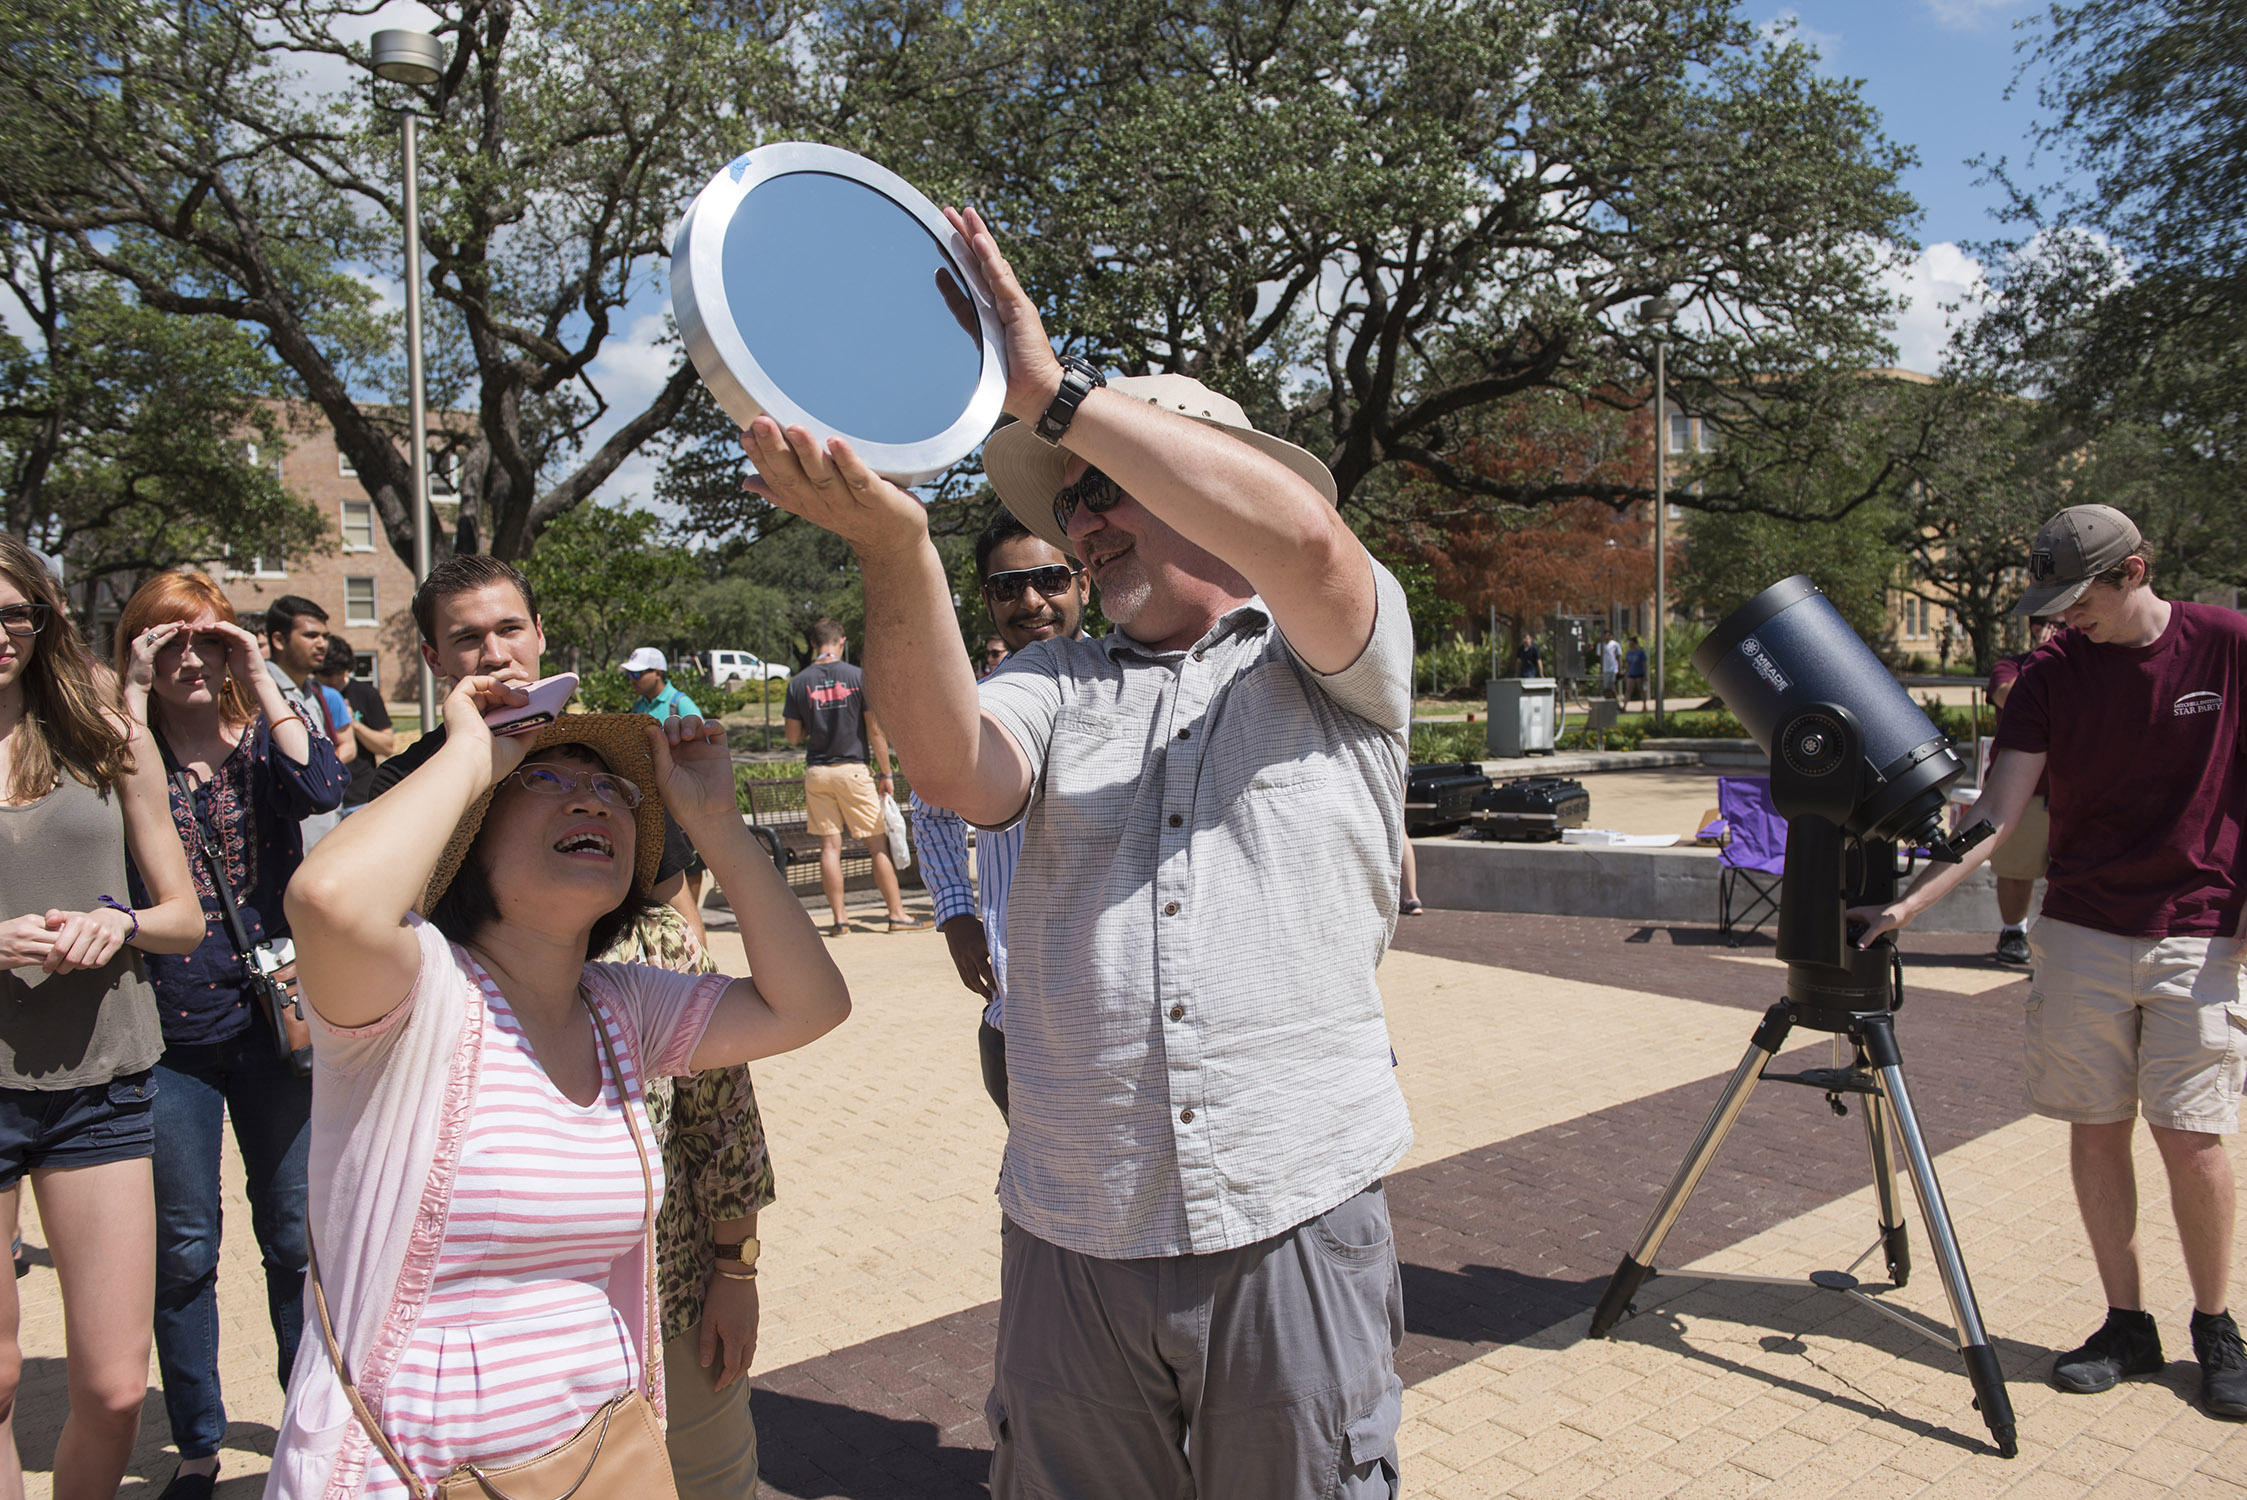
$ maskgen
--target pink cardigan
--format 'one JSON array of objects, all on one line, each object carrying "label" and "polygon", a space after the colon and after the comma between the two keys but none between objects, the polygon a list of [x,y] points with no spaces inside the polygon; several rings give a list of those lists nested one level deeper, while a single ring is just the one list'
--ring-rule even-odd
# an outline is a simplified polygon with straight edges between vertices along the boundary
[{"label": "pink cardigan", "polygon": [[[310,1149],[308,1217],[337,1336],[361,1394],[380,1419],[388,1378],[413,1335],[439,1259],[461,1144],[476,1095],[487,1011],[465,953],[416,916],[408,919],[422,946],[416,987],[395,1010],[370,1026],[346,1030],[327,1026],[309,1006],[316,1055]],[[352,1500],[363,1492],[369,1462],[383,1462],[354,1416],[319,1334],[307,1286],[305,1325],[264,1495],[267,1500]],[[583,974],[587,995],[612,1022],[640,1077],[682,1074],[729,979],[631,965],[588,964]],[[612,1276],[611,1297],[646,1349],[660,1347],[646,1332],[657,1311],[645,1305],[645,1272],[637,1251]],[[661,1406],[661,1368],[650,1381]]]}]

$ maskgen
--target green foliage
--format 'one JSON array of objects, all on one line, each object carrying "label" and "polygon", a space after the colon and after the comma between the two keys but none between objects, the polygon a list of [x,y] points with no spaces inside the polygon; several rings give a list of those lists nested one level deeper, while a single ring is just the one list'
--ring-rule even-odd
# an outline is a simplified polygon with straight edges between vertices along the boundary
[{"label": "green foliage", "polygon": [[[1491,648],[1487,642],[1478,643],[1456,633],[1447,640],[1420,653],[1415,657],[1414,676],[1415,691],[1445,698],[1483,701],[1491,671]],[[1501,644],[1499,652],[1499,676],[1510,675],[1513,669],[1512,651]]]},{"label": "green foliage", "polygon": [[573,668],[589,683],[622,676],[614,668],[629,648],[642,644],[671,645],[698,637],[704,622],[690,613],[682,613],[678,602],[701,578],[693,555],[662,537],[662,522],[652,513],[586,505],[557,518],[536,554],[522,563],[526,575],[537,590],[550,651],[558,658],[578,662]]},{"label": "green foliage", "polygon": [[[151,0],[50,0],[0,8],[0,216],[69,238],[80,255],[160,313],[236,320],[262,337],[333,426],[400,555],[410,555],[415,505],[403,431],[396,328],[362,273],[400,275],[402,214],[397,109],[410,102],[423,114],[421,180],[432,406],[475,411],[475,429],[433,434],[459,456],[460,546],[519,558],[554,518],[579,504],[676,416],[695,378],[679,359],[636,411],[615,412],[588,375],[644,287],[666,269],[671,221],[714,169],[758,135],[766,90],[790,97],[779,43],[801,11],[690,0],[557,0],[530,6],[458,0],[429,7],[450,63],[440,82],[420,92],[370,80],[363,6],[350,0],[259,0],[182,7]],[[585,443],[592,425],[617,416],[602,444]]]},{"label": "green foliage", "polygon": [[129,302],[58,238],[0,226],[0,282],[16,301],[9,317],[32,331],[31,345],[0,330],[0,527],[66,559],[72,583],[111,579],[127,592],[142,575],[184,563],[210,565],[229,555],[301,556],[327,541],[326,518],[282,489],[276,470],[287,440],[271,398],[280,391],[276,365],[244,330],[222,319],[170,317]]},{"label": "green foliage", "polygon": [[1887,599],[1904,557],[1894,539],[1895,512],[1884,505],[1867,504],[1848,512],[1842,519],[1822,522],[1789,521],[1758,514],[1709,514],[1696,517],[1684,546],[1686,569],[1677,586],[1680,604],[1714,623],[1771,584],[1798,573],[1806,573],[1825,591],[1852,628],[1875,644],[1887,639]]}]

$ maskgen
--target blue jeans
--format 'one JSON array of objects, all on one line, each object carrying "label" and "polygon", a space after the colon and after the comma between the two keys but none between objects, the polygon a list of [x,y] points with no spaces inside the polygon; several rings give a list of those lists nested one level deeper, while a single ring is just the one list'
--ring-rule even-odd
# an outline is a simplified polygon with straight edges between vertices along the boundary
[{"label": "blue jeans", "polygon": [[244,1165],[253,1231],[263,1254],[271,1323],[278,1343],[278,1379],[285,1389],[301,1332],[304,1277],[308,1256],[306,1217],[311,1083],[274,1052],[270,1034],[261,1022],[221,1043],[169,1047],[156,1067],[154,1172],[157,1218],[155,1340],[171,1433],[182,1459],[214,1455],[227,1426],[219,1379],[216,1277],[221,1238],[221,1158],[223,1125],[230,1119]]}]

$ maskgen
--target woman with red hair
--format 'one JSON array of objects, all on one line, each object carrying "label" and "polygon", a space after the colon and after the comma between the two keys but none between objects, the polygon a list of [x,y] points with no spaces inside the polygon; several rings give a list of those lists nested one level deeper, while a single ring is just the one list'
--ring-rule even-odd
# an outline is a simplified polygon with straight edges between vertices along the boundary
[{"label": "woman with red hair", "polygon": [[[54,1458],[54,1494],[79,1500],[114,1496],[137,1437],[149,1351],[155,1229],[151,1185],[151,1071],[162,1049],[156,1005],[139,954],[186,953],[201,939],[202,919],[185,858],[167,815],[161,771],[145,734],[109,706],[51,572],[21,541],[0,533],[0,1214],[0,1234],[14,1230],[23,1180],[32,1184],[64,1301],[70,1410]],[[23,1494],[10,1420],[21,1366],[15,1277],[0,1272],[0,1493]],[[142,888],[127,885],[127,853],[149,879]]]},{"label": "woman with red hair", "polygon": [[[127,602],[117,628],[115,659],[126,712],[150,731],[170,783],[170,811],[189,856],[206,920],[204,939],[193,953],[149,963],[163,1019],[165,1051],[155,1071],[157,1254],[155,1337],[167,1412],[181,1462],[162,1500],[207,1500],[214,1488],[225,1415],[218,1374],[216,1274],[220,1240],[220,1164],[223,1128],[230,1121],[245,1167],[254,1233],[262,1250],[281,1384],[286,1384],[301,1329],[311,1088],[268,1008],[259,1004],[261,977],[251,966],[285,958],[288,932],[280,897],[304,855],[300,819],[338,807],[348,779],[326,735],[313,733],[289,705],[221,590],[204,574],[177,570],[152,577]],[[228,919],[229,896],[247,942],[245,955]],[[273,973],[293,985],[293,963]]]}]

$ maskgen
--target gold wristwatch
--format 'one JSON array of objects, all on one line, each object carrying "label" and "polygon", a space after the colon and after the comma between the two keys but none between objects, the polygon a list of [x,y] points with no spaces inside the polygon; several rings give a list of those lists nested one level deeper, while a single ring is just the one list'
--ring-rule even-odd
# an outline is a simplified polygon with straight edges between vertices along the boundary
[{"label": "gold wristwatch", "polygon": [[761,1249],[759,1238],[750,1237],[738,1242],[714,1242],[715,1269],[718,1273],[736,1279],[752,1279],[757,1275],[756,1267]]}]

